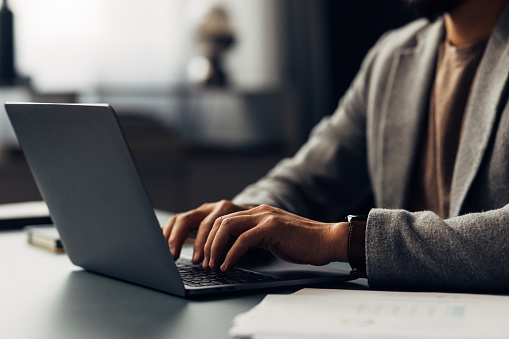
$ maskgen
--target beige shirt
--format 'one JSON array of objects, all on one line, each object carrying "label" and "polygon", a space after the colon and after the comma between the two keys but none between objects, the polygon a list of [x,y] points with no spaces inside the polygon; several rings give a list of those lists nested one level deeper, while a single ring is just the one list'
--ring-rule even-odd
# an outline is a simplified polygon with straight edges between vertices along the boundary
[{"label": "beige shirt", "polygon": [[435,81],[430,98],[429,119],[427,129],[422,138],[420,152],[420,157],[417,162],[409,196],[409,210],[414,211],[431,210],[444,219],[448,218],[451,186],[456,156],[461,136],[462,124],[472,84],[486,45],[485,41],[468,46],[457,47],[448,42],[440,44]]}]

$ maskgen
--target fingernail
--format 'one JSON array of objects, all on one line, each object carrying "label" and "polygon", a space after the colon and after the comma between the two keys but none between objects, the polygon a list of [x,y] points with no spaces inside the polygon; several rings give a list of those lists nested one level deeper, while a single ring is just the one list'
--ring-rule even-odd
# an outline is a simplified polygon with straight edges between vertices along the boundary
[{"label": "fingernail", "polygon": [[215,267],[215,265],[213,259],[210,259],[208,264],[210,268],[214,269]]},{"label": "fingernail", "polygon": [[204,259],[202,264],[203,268],[207,269],[208,267],[208,259],[206,258]]},{"label": "fingernail", "polygon": [[223,271],[227,271],[229,269],[229,265],[228,265],[225,263],[223,263],[222,267],[221,265],[221,270]]}]

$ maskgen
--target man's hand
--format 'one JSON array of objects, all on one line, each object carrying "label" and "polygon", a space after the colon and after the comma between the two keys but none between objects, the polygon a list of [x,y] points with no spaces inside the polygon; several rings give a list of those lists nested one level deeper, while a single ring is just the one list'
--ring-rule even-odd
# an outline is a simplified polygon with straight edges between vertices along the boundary
[{"label": "man's hand", "polygon": [[191,261],[196,264],[200,263],[203,259],[203,250],[208,236],[217,218],[231,213],[249,209],[249,207],[236,205],[228,201],[224,200],[219,202],[205,204],[196,209],[187,212],[174,215],[163,228],[163,233],[169,245],[171,253],[176,260],[179,256],[184,242],[191,231],[199,229],[194,243],[194,253]]},{"label": "man's hand", "polygon": [[347,261],[348,223],[323,223],[310,220],[273,207],[263,205],[255,208],[224,215],[215,219],[204,247],[204,256],[203,267],[225,271],[231,269],[240,258],[250,249],[256,247],[267,249],[281,259],[290,262],[317,265],[324,265],[334,261]]}]

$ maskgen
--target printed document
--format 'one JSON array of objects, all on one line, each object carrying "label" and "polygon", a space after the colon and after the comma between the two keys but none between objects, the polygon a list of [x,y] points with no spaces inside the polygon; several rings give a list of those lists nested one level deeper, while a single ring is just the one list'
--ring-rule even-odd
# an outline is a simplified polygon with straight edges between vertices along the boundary
[{"label": "printed document", "polygon": [[234,337],[260,339],[293,338],[301,339],[308,338],[509,338],[509,296],[445,293],[389,292],[321,289],[305,289],[290,295],[269,295],[259,304],[251,310],[236,317],[229,334]]}]

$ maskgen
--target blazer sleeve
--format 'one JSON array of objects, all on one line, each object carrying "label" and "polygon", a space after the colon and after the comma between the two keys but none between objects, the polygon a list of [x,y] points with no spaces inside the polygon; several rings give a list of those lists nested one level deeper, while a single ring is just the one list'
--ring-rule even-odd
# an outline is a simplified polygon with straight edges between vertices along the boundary
[{"label": "blazer sleeve", "polygon": [[480,213],[468,214],[445,220],[440,219],[437,215],[431,212],[422,212],[412,213],[402,210],[373,209],[369,215],[366,233],[366,255],[368,279],[370,286],[375,288],[451,290],[460,291],[509,291],[509,204],[502,208]]}]

